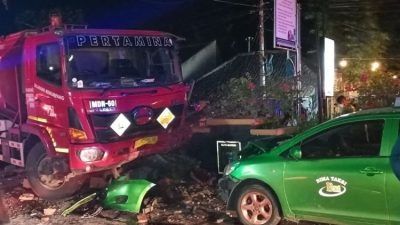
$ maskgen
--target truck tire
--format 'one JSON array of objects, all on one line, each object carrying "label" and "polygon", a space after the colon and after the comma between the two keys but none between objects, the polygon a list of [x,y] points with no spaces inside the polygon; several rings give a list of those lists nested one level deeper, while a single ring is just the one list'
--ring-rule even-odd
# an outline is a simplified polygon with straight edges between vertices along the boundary
[{"label": "truck tire", "polygon": [[[27,177],[34,193],[41,198],[48,200],[55,200],[64,198],[72,196],[74,193],[80,189],[86,180],[86,176],[82,175],[73,177],[65,181],[65,173],[57,173],[57,169],[54,168],[54,158],[49,157],[41,143],[37,143],[29,152],[26,160],[26,167]],[[46,171],[52,171],[45,174],[43,173],[44,169],[42,168],[49,169]]]},{"label": "truck tire", "polygon": [[280,222],[281,218],[278,204],[273,194],[268,190],[262,186],[255,184],[247,185],[242,188],[241,189],[236,202],[236,208],[237,214],[241,222],[245,225],[276,225]]}]

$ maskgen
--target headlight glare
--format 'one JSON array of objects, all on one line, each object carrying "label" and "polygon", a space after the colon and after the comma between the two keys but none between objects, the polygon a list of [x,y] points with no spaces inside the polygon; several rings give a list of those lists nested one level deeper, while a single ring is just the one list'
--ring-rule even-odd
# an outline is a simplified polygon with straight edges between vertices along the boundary
[{"label": "headlight glare", "polygon": [[88,147],[83,149],[82,149],[79,154],[80,159],[84,162],[91,162],[98,161],[102,159],[105,153],[96,147]]},{"label": "headlight glare", "polygon": [[224,175],[228,176],[229,175],[236,169],[239,164],[238,162],[234,163],[229,163],[224,169]]}]

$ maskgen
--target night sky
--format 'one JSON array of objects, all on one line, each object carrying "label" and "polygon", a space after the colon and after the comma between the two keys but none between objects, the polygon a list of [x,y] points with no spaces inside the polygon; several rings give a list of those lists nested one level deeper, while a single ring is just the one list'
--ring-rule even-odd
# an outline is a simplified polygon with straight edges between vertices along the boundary
[{"label": "night sky", "polygon": [[[228,5],[207,0],[101,0],[103,1],[94,0],[8,0],[8,10],[6,10],[4,5],[0,3],[0,35],[3,35],[18,31],[20,29],[28,29],[29,27],[21,23],[16,19],[28,11],[35,12],[34,21],[39,16],[45,22],[49,10],[58,9],[70,11],[73,10],[81,10],[83,17],[83,22],[93,28],[149,29],[167,31],[183,37],[187,40],[184,46],[186,54],[186,58],[216,38],[221,44],[222,51],[228,58],[237,53],[242,52],[247,50],[247,44],[245,38],[248,36],[257,37],[257,12],[253,8]],[[272,29],[266,29],[267,35],[272,36]],[[65,22],[70,19],[63,15]],[[252,48],[256,48],[256,44],[254,41]],[[27,19],[26,23],[31,23],[30,19]],[[267,23],[273,21],[267,18]]]},{"label": "night sky", "polygon": [[[2,4],[0,8],[1,33],[5,33],[4,30],[12,30],[14,24],[13,17],[24,11],[29,10],[35,11],[57,9],[81,9],[85,17],[85,22],[86,22],[93,27],[102,27],[131,28],[138,27],[153,22],[162,17],[183,9],[191,4],[195,0],[175,0],[169,1],[147,0],[121,0],[117,1],[105,0],[100,1],[90,0],[79,1],[75,0],[62,1],[48,0],[8,0],[8,8],[7,12]],[[5,23],[6,20],[10,23]]]},{"label": "night sky", "polygon": [[[252,45],[252,50],[257,50],[257,30],[258,20],[257,9],[243,6],[237,6],[214,2],[214,0],[90,0],[0,0],[0,35],[8,34],[23,29],[31,28],[26,24],[38,18],[46,24],[49,10],[58,8],[64,11],[70,11],[74,17],[74,10],[80,10],[82,16],[81,21],[93,28],[149,29],[160,30],[173,33],[186,39],[183,49],[183,59],[188,57],[216,38],[222,54],[222,60],[226,60],[238,53],[247,51],[246,37],[250,36],[256,38]],[[334,12],[333,17],[345,16],[359,11],[359,4],[367,2],[374,2],[374,11],[378,12],[381,19],[381,28],[392,36],[393,43],[389,49],[391,55],[398,55],[398,48],[400,41],[397,32],[399,25],[396,15],[400,14],[400,2],[396,0],[330,0],[331,7],[329,12]],[[272,49],[272,21],[273,13],[271,0],[265,0],[266,6],[265,30],[266,44],[267,49]],[[314,28],[314,24],[302,23],[302,34],[309,34],[309,39],[302,37],[303,55],[308,57],[307,52],[315,50],[315,39],[311,33]],[[250,4],[255,4],[257,0],[228,0],[234,2],[240,2]],[[324,0],[302,0],[304,12],[307,8],[305,4]],[[30,17],[21,23],[17,18],[23,18],[27,12]],[[68,22],[76,19],[64,15],[64,21]],[[2,3],[8,2],[8,11]],[[32,16],[29,12],[36,12]]]}]

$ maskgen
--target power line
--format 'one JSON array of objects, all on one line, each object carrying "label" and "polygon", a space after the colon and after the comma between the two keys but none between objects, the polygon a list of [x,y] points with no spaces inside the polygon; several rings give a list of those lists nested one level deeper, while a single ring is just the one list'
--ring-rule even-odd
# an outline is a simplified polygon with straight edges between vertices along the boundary
[{"label": "power line", "polygon": [[234,2],[223,0],[212,0],[215,2],[225,3],[227,4],[239,6],[243,6],[257,8],[259,7],[257,5],[253,5],[242,3]]},{"label": "power line", "polygon": [[141,0],[139,1],[155,4],[180,4],[188,2],[192,2],[194,0],[170,0],[166,1],[150,0]]}]

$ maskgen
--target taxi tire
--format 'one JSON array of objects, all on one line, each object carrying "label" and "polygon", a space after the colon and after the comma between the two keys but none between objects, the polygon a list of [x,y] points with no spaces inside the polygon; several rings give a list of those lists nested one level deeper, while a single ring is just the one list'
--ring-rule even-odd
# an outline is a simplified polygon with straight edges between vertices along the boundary
[{"label": "taxi tire", "polygon": [[29,152],[26,160],[25,171],[26,169],[27,178],[34,193],[41,198],[48,200],[57,200],[69,197],[78,191],[82,187],[86,180],[86,176],[84,175],[76,176],[71,178],[67,181],[60,187],[56,189],[52,189],[43,185],[39,178],[38,169],[39,163],[43,158],[47,156],[47,154],[42,144],[38,142]]},{"label": "taxi tire", "polygon": [[252,192],[256,192],[260,193],[264,195],[268,198],[271,203],[272,207],[272,214],[270,218],[266,223],[262,224],[263,225],[277,225],[281,221],[280,208],[278,203],[274,195],[269,190],[262,186],[257,184],[253,184],[251,185],[247,185],[241,188],[239,192],[236,204],[236,211],[239,218],[241,222],[245,225],[254,225],[253,223],[249,223],[244,217],[244,216],[241,211],[241,202],[243,198],[248,193]]}]

